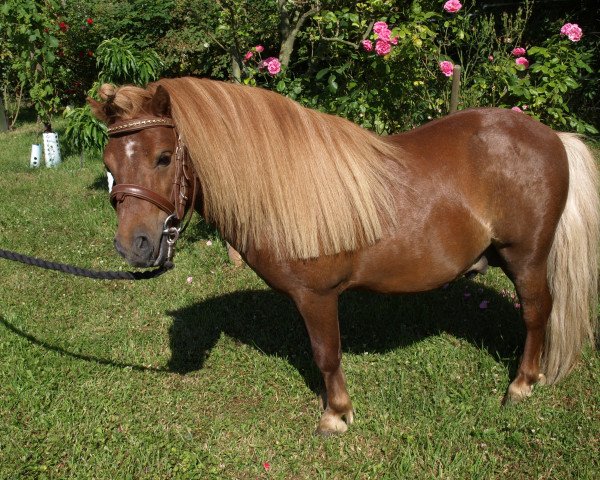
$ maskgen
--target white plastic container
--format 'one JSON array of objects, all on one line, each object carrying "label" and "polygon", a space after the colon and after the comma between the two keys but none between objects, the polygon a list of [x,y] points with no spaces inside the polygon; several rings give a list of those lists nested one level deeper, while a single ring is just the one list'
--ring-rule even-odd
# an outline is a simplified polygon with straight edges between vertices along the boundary
[{"label": "white plastic container", "polygon": [[41,145],[37,144],[32,144],[31,154],[30,161],[30,167],[33,168],[37,168],[40,166],[42,158],[42,152]]},{"label": "white plastic container", "polygon": [[53,132],[49,133],[43,133],[44,154],[45,158],[45,162],[47,167],[52,167],[57,165],[61,163],[60,146],[58,140],[58,135]]}]

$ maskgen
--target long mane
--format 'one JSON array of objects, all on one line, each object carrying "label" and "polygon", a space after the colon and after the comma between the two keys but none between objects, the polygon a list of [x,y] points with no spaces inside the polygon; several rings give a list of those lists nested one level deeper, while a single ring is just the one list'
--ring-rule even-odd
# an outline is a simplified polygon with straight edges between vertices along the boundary
[{"label": "long mane", "polygon": [[226,238],[235,239],[236,245],[243,253],[251,241],[258,250],[267,246],[278,258],[307,259],[354,250],[374,243],[397,222],[394,193],[398,188],[400,166],[395,159],[402,158],[399,149],[386,140],[344,119],[308,109],[287,98],[264,89],[202,79],[187,78],[163,79],[144,90],[133,87],[123,87],[117,91],[115,102],[129,107],[122,110],[124,115],[135,116],[136,97],[143,98],[152,94],[158,84],[162,85],[170,95],[173,118],[193,161],[202,185],[206,220],[214,223]]}]

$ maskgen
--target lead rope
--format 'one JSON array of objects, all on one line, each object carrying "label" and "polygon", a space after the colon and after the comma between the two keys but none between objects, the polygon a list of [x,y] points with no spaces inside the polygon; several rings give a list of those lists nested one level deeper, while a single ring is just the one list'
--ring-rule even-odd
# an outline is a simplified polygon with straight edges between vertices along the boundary
[{"label": "lead rope", "polygon": [[81,268],[71,265],[49,261],[11,251],[0,249],[0,258],[4,258],[13,261],[46,269],[94,279],[107,280],[143,280],[155,278],[174,268],[173,262],[168,261],[158,268],[148,271],[100,271]]},{"label": "lead rope", "polygon": [[0,249],[0,257],[25,264],[47,269],[84,277],[103,280],[142,280],[155,278],[174,268],[172,260],[174,253],[175,244],[179,236],[181,229],[170,225],[171,221],[178,218],[173,214],[168,217],[165,221],[162,234],[166,237],[167,251],[167,257],[165,262],[159,268],[148,271],[101,271],[86,269],[67,264],[49,261],[11,251]]}]

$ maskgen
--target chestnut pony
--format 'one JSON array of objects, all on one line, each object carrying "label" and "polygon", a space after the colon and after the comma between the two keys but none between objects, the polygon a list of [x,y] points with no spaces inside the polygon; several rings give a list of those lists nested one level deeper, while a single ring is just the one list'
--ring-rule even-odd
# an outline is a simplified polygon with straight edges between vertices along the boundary
[{"label": "chestnut pony", "polygon": [[599,228],[598,170],[591,153],[576,135],[556,132],[521,113],[499,109],[477,109],[458,112],[402,134],[380,137],[340,118],[304,108],[290,99],[262,89],[202,79],[163,79],[145,88],[102,86],[100,102],[89,100],[95,115],[109,126],[109,141],[104,152],[104,162],[117,181],[117,192],[111,197],[119,218],[115,247],[132,264],[143,267],[163,264],[171,255],[166,244],[184,216],[185,209],[193,207],[209,221],[271,287],[292,297],[305,322],[316,362],[324,378],[327,402],[317,430],[323,434],[346,430],[354,415],[341,366],[338,297],[345,289],[362,288],[382,292],[419,292],[436,288],[466,273],[482,271],[489,265],[501,267],[516,287],[527,332],[522,360],[504,400],[514,402],[530,395],[536,382],[554,383],[571,371],[584,345],[595,340]]}]

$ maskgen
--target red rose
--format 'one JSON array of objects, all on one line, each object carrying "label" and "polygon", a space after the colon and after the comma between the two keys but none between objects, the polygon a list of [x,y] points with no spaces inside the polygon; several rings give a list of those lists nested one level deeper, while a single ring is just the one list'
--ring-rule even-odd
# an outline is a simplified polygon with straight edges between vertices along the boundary
[{"label": "red rose", "polygon": [[87,18],[87,20],[86,21],[88,25],[92,25],[93,23],[93,19],[91,18]]}]

